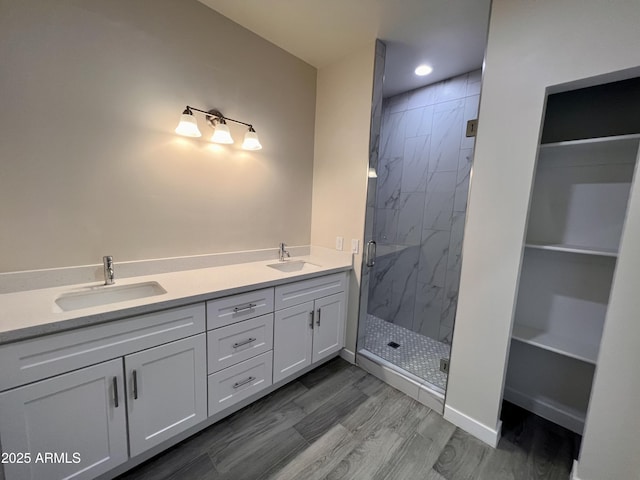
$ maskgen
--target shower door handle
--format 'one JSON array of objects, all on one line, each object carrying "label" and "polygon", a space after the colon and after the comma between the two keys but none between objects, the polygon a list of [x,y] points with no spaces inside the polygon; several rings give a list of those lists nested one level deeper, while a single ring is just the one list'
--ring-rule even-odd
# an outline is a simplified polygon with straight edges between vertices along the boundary
[{"label": "shower door handle", "polygon": [[366,266],[371,268],[375,265],[376,249],[376,242],[373,240],[371,240],[367,243],[365,252],[366,254]]}]

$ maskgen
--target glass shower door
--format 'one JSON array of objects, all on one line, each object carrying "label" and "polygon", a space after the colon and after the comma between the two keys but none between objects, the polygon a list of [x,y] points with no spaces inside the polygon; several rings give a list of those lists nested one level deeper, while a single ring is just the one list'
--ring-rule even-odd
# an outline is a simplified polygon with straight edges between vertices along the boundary
[{"label": "glass shower door", "polygon": [[358,347],[359,353],[398,369],[403,374],[440,393],[444,393],[456,310],[461,263],[461,256],[474,138],[465,135],[467,121],[477,118],[481,75],[479,70],[435,84],[385,99],[382,106],[378,149],[372,149],[367,206],[366,239],[376,242],[376,256],[363,266]]}]

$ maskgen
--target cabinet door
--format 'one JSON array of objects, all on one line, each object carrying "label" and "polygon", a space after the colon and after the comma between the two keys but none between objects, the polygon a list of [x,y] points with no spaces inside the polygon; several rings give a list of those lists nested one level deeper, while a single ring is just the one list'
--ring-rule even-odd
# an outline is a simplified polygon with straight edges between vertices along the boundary
[{"label": "cabinet door", "polygon": [[206,346],[205,333],[136,353],[125,357],[125,370],[127,377],[127,408],[128,412],[130,452],[132,457],[150,448],[199,423],[207,418],[206,377]]},{"label": "cabinet door", "polygon": [[[92,479],[128,460],[124,387],[122,359],[117,359],[38,382],[0,394],[0,442],[4,453],[28,453],[32,456],[29,464],[8,463],[4,465],[6,480],[30,479]],[[47,462],[45,454],[58,454]]]},{"label": "cabinet door", "polygon": [[319,299],[315,301],[315,326],[313,338],[313,349],[312,362],[314,363],[338,351],[343,347],[344,341],[345,296],[343,292]]},{"label": "cabinet door", "polygon": [[274,355],[273,382],[275,383],[287,377],[311,364],[312,348],[314,307],[313,302],[309,302],[275,312],[274,329]]}]

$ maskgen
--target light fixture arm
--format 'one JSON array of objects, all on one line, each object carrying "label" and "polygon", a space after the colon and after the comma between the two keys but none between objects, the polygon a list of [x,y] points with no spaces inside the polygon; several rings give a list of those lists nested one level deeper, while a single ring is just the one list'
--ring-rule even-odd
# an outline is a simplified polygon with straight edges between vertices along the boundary
[{"label": "light fixture arm", "polygon": [[196,111],[202,113],[206,116],[207,121],[211,123],[222,120],[244,125],[250,128],[253,128],[251,124],[230,118],[225,116],[218,110],[214,109],[207,111],[186,105],[186,110],[191,111]]}]

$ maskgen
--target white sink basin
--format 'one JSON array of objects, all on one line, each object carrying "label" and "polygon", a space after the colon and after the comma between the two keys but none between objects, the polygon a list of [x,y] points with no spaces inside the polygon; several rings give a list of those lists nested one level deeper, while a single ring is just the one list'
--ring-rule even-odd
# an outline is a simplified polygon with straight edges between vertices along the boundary
[{"label": "white sink basin", "polygon": [[165,294],[166,292],[162,286],[156,282],[145,282],[136,284],[117,286],[102,286],[91,287],[85,290],[66,293],[59,296],[55,301],[56,305],[63,311],[70,311],[138,299],[153,296]]},{"label": "white sink basin", "polygon": [[301,260],[294,260],[292,261],[285,261],[267,265],[268,267],[284,272],[313,271],[320,267],[315,264]]}]

